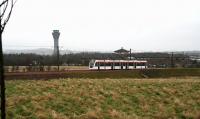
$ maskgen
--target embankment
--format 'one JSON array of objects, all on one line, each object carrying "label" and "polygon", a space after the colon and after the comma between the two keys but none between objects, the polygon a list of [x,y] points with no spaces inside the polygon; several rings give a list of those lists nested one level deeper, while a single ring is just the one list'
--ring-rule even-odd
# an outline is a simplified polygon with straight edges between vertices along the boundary
[{"label": "embankment", "polygon": [[181,68],[179,69],[155,69],[129,70],[106,70],[100,71],[82,70],[77,70],[62,72],[34,72],[16,73],[5,73],[6,79],[46,79],[65,78],[80,78],[97,79],[101,79],[110,78],[114,79],[127,78],[161,78],[180,77],[200,77],[200,69],[198,68]]}]

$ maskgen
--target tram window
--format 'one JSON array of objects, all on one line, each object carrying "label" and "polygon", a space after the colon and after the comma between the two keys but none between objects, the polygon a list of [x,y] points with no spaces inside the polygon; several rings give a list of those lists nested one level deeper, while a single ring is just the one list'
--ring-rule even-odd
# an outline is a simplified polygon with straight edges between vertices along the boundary
[{"label": "tram window", "polygon": [[129,66],[134,66],[134,63],[129,63]]},{"label": "tram window", "polygon": [[102,62],[98,63],[101,65],[99,66],[104,66],[104,63]]},{"label": "tram window", "polygon": [[99,64],[99,62],[96,62],[95,65],[97,68]]},{"label": "tram window", "polygon": [[113,65],[117,66],[120,66],[120,63],[116,63]]},{"label": "tram window", "polygon": [[106,66],[111,66],[111,63],[106,63]]},{"label": "tram window", "polygon": [[145,63],[137,63],[137,66],[145,66]]}]

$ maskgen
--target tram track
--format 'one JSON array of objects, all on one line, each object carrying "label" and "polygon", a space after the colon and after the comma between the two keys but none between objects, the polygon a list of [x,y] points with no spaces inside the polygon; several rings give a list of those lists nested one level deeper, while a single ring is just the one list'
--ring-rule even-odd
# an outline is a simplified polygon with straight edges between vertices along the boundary
[{"label": "tram track", "polygon": [[15,72],[5,73],[6,80],[10,80],[29,79],[31,80],[36,79],[34,80],[43,79],[50,79],[69,78],[85,78],[96,79],[109,78],[113,79],[122,78],[160,78],[179,77],[185,77],[189,76],[194,77],[200,77],[200,69],[196,68],[198,69],[186,68],[187,69],[182,68],[184,69],[143,69],[123,70],[86,70],[88,69],[74,70],[61,71],[41,72]]},{"label": "tram track", "polygon": [[24,79],[49,79],[66,78],[88,78],[86,77],[90,78],[91,76],[95,78],[94,74],[95,75],[102,75],[106,74],[106,76],[110,77],[109,74],[112,76],[113,75],[123,72],[123,74],[126,74],[127,71],[130,73],[131,72],[140,71],[137,69],[133,70],[95,70],[83,69],[79,70],[75,69],[75,70],[58,71],[54,71],[46,72],[48,71],[42,72],[13,72],[5,73],[5,76],[7,80]]}]

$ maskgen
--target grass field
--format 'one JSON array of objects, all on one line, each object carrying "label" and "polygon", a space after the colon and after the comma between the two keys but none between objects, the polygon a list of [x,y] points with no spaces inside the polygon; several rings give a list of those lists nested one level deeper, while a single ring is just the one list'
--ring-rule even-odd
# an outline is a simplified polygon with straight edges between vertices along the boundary
[{"label": "grass field", "polygon": [[12,80],[6,81],[7,91],[6,89],[7,99],[7,113],[8,119],[82,119],[122,119],[153,118],[160,119],[173,118],[192,119],[197,117],[200,113],[200,78],[187,78],[185,79],[70,79],[48,80]]}]

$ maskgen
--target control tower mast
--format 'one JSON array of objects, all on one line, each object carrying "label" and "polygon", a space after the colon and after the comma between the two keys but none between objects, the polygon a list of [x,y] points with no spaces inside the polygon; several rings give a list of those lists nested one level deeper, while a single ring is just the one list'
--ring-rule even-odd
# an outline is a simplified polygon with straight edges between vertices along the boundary
[{"label": "control tower mast", "polygon": [[52,33],[54,40],[54,51],[53,53],[56,57],[59,53],[59,38],[60,34],[59,30],[53,30],[53,33]]}]

